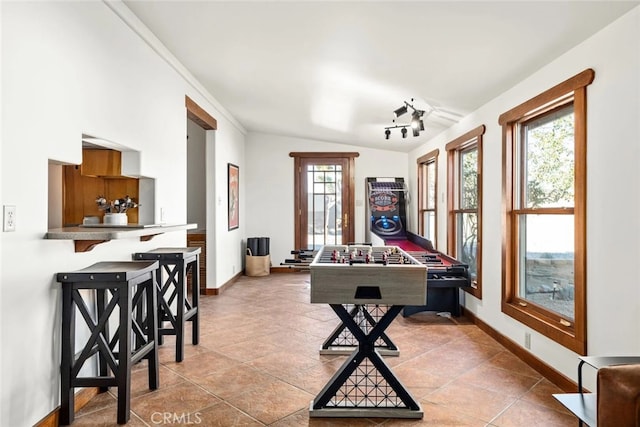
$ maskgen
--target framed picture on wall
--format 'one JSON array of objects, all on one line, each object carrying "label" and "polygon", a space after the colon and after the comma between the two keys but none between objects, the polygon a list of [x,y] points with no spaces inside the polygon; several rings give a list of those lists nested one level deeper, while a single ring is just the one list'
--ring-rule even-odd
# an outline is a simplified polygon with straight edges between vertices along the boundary
[{"label": "framed picture on wall", "polygon": [[239,167],[228,162],[228,230],[232,230],[239,227]]}]

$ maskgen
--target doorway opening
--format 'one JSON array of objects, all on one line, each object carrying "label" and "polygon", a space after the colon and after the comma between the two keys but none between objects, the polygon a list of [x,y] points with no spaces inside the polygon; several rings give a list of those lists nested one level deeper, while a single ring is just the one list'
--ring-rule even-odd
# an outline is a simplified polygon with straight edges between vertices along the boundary
[{"label": "doorway opening", "polygon": [[[217,130],[217,121],[203,109],[187,96],[185,96],[185,102],[187,117],[186,141],[187,145],[187,223],[197,223],[197,229],[187,231],[187,246],[192,247],[201,247],[201,252],[199,262],[200,266],[199,279],[201,294],[208,294],[207,281],[207,265],[213,266],[209,271],[214,271],[214,263],[215,259],[213,250],[207,251],[207,248],[215,248],[215,237],[214,230],[207,231],[207,224],[214,216],[212,200],[213,196],[207,197],[207,185],[208,177],[214,176],[214,162],[209,160],[213,149],[207,141],[213,141],[213,136],[209,132]],[[215,289],[210,289],[211,293],[215,293]]]},{"label": "doorway opening", "polygon": [[295,244],[297,249],[309,249],[316,250],[327,244],[345,244],[354,241],[354,229],[352,222],[354,215],[354,199],[355,195],[354,178],[354,160],[360,153],[337,153],[289,153],[295,160]]}]

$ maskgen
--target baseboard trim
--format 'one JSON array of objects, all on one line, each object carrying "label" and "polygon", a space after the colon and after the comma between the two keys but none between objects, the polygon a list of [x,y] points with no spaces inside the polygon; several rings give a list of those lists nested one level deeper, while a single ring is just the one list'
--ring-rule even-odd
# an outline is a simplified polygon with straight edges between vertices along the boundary
[{"label": "baseboard trim", "polygon": [[217,288],[206,288],[204,294],[207,295],[219,295],[225,290],[231,287],[238,279],[244,273],[240,272],[239,272],[226,282],[219,287]]},{"label": "baseboard trim", "polygon": [[[97,387],[87,387],[89,388],[84,388],[75,393],[74,412],[76,413],[86,405],[94,397],[100,393],[99,388]],[[58,407],[33,426],[36,427],[59,427],[59,417],[60,407],[58,406]]]},{"label": "baseboard trim", "polygon": [[471,320],[477,326],[483,331],[493,338],[510,351],[565,392],[577,392],[577,384],[567,377],[552,367],[536,357],[521,346],[505,336],[477,317],[468,310],[463,310],[465,316]]},{"label": "baseboard trim", "polygon": [[302,271],[303,272],[308,273],[309,271],[308,269],[302,270],[304,269],[290,267],[280,266],[281,267],[275,266],[277,267],[272,267],[271,266],[270,271],[274,273],[297,273]]}]

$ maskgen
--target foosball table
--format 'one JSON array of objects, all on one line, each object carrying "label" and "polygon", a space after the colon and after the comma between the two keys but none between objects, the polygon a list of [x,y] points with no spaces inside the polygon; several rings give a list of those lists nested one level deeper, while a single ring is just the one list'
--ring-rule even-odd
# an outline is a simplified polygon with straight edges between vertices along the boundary
[{"label": "foosball table", "polygon": [[[311,417],[374,417],[397,418],[423,418],[422,407],[395,376],[378,351],[379,341],[386,338],[384,332],[405,306],[423,303],[426,299],[427,267],[408,253],[395,246],[338,245],[322,247],[309,265],[311,283],[310,288],[310,303],[328,303],[346,328],[357,341],[358,345],[344,363],[311,403],[309,413]],[[367,322],[368,328],[363,328],[356,320],[355,311],[347,309],[351,305],[363,311],[366,319],[372,307],[386,306],[386,310],[375,319]]]},{"label": "foosball table", "polygon": [[[468,266],[449,256],[434,249],[429,241],[412,233],[408,233],[412,245],[412,249],[405,248],[401,245],[391,243],[386,246],[398,246],[406,253],[410,255],[418,261],[427,266],[427,297],[425,301],[415,301],[403,308],[402,315],[406,317],[422,311],[448,312],[455,317],[461,316],[460,299],[460,290],[472,288],[472,282]],[[317,254],[318,250],[308,249],[292,250],[291,253],[296,258],[286,259],[281,265],[294,269],[307,271]]]}]

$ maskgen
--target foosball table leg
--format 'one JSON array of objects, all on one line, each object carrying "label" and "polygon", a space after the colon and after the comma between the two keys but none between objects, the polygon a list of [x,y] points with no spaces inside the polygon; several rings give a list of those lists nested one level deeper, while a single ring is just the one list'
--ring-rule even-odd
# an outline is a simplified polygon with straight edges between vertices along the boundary
[{"label": "foosball table leg", "polygon": [[375,348],[375,343],[382,335],[404,306],[390,306],[386,312],[369,332],[365,333],[355,321],[352,314],[341,304],[331,304],[331,306],[346,327],[358,341],[358,347],[311,403],[310,417],[376,417],[399,418],[423,418],[423,412],[421,407],[395,376]]},{"label": "foosball table leg", "polygon": [[[357,341],[343,323],[340,323],[323,343],[320,350],[320,355],[350,355],[358,345]],[[381,316],[380,312],[384,309],[379,305],[369,304],[361,305],[355,304],[348,311],[350,316],[359,325],[362,330],[366,331],[374,327]],[[384,332],[378,339],[383,342],[376,342],[376,348],[382,356],[399,356],[399,349]],[[370,306],[373,306],[372,310],[375,311],[375,315],[371,313]]]}]

